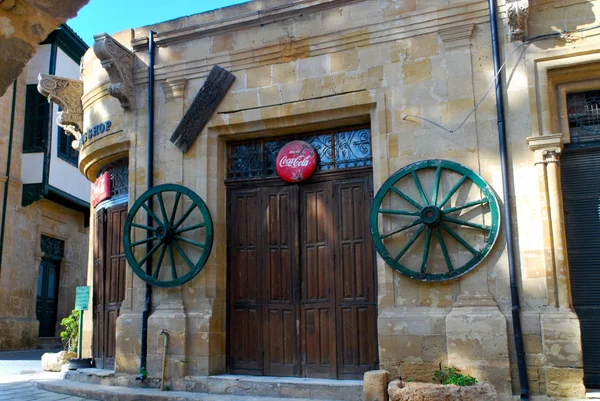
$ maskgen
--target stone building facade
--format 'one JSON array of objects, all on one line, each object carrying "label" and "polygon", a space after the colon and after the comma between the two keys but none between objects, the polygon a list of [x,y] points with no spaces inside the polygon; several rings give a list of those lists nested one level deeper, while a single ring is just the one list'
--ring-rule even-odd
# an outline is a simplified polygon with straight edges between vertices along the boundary
[{"label": "stone building facade", "polygon": [[[496,103],[493,93],[483,99],[494,76],[488,2],[475,0],[465,2],[384,0],[358,1],[256,1],[96,38],[96,45],[82,58],[83,87],[79,169],[92,183],[113,165],[128,166],[128,196],[101,208],[115,219],[92,214],[90,244],[95,253],[88,266],[88,282],[99,295],[109,279],[98,275],[110,256],[118,266],[117,312],[101,300],[99,316],[86,315],[84,337],[85,351],[122,373],[138,373],[146,286],[124,261],[124,249],[106,248],[124,230],[124,214],[147,189],[149,31],[156,32],[153,184],[181,184],[198,194],[207,204],[213,223],[213,247],[206,265],[192,281],[170,288],[153,287],[148,325],[148,375],[159,376],[162,361],[161,330],[169,329],[168,378],[232,373],[350,378],[378,366],[398,376],[428,381],[439,364],[452,365],[494,385],[504,400],[520,392],[514,335],[507,248],[503,228],[494,244],[489,235],[465,234],[467,245],[441,230],[433,214],[404,213],[433,219],[417,233],[390,235],[399,225],[393,214],[376,209],[374,221],[361,212],[370,208],[371,199],[397,171],[416,162],[441,159],[458,163],[481,177],[502,203],[501,161],[499,156]],[[586,383],[594,384],[594,366],[583,363],[593,350],[593,336],[582,340],[575,289],[582,270],[570,269],[582,259],[567,257],[577,232],[562,211],[569,197],[560,174],[574,184],[583,171],[564,169],[559,162],[563,148],[576,158],[577,126],[588,132],[595,123],[575,103],[593,104],[599,54],[597,30],[590,29],[559,36],[557,30],[573,31],[594,26],[600,4],[595,1],[530,1],[500,3],[498,10],[502,55],[508,59],[504,91],[517,278],[528,380],[531,393],[556,397],[583,397]],[[330,154],[320,154],[320,171],[304,184],[284,185],[274,177],[265,148],[278,141],[307,140],[329,135]],[[229,71],[236,77],[217,109],[185,153],[169,141],[215,64]],[[452,193],[459,176],[436,178],[436,169],[416,171],[411,194],[414,204],[428,203],[435,185],[458,206],[460,202],[486,206],[459,216],[472,222],[467,227],[490,232],[498,229],[491,201],[477,203],[478,190]],[[407,267],[411,262],[417,277],[428,269],[445,274],[485,253],[478,266],[454,279],[430,282],[408,277],[396,270],[370,244],[372,237],[391,237],[383,243]],[[331,142],[364,133],[366,159],[340,159]],[[400,180],[380,206],[403,210]],[[521,46],[521,40],[555,32],[553,36]],[[254,172],[247,169],[252,151],[261,160]],[[141,231],[125,243],[144,243]],[[583,305],[594,307],[594,295],[584,296]],[[311,260],[309,249],[326,249]],[[458,130],[459,123],[478,105],[477,109]],[[186,266],[179,255],[172,268]],[[347,221],[356,222],[346,239]],[[143,227],[143,211],[133,220]],[[138,262],[144,253],[138,248],[134,253]],[[272,348],[262,338],[279,341]]]},{"label": "stone building facade", "polygon": [[0,203],[1,256],[0,269],[0,350],[29,349],[39,345],[60,346],[60,320],[69,315],[74,307],[75,287],[86,284],[88,257],[87,253],[90,185],[77,169],[77,154],[71,147],[69,137],[57,125],[58,106],[49,105],[47,99],[37,92],[38,74],[59,74],[76,78],[79,72],[79,60],[88,47],[69,27],[62,26],[40,44],[36,53],[10,88],[0,99],[0,163],[3,167]]}]

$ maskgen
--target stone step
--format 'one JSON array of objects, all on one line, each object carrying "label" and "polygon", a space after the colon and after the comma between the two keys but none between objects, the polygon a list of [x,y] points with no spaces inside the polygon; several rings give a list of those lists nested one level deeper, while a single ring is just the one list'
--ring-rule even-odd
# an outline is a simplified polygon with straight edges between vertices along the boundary
[{"label": "stone step", "polygon": [[[35,380],[31,382],[39,389],[51,392],[75,396],[88,399],[108,401],[114,400],[125,401],[137,401],[141,400],[150,401],[309,401],[314,400],[309,398],[293,398],[271,397],[264,397],[253,395],[219,394],[198,393],[183,391],[161,391],[157,389],[111,386],[75,382],[71,380]],[[320,401],[340,401],[336,399],[327,400],[321,397]]]},{"label": "stone step", "polygon": [[[337,380],[259,376],[224,375],[217,375],[213,376],[195,376],[182,379],[167,379],[167,383],[172,390],[195,392],[208,394],[225,395],[269,397],[284,399],[332,400],[343,401],[362,401],[363,393],[363,382],[359,380]],[[160,380],[153,378],[146,379],[143,384],[137,383],[134,375],[118,374],[111,370],[95,369],[78,369],[80,370],[65,372],[64,378],[69,381],[96,385],[159,388]]]},{"label": "stone step", "polygon": [[61,350],[63,347],[62,342],[60,337],[39,337],[38,340],[38,344],[37,349],[50,350]]}]

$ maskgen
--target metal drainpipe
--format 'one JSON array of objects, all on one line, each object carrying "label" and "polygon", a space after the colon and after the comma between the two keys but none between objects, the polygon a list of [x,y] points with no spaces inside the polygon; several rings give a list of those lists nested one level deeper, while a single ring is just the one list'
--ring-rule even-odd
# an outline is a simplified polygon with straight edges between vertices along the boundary
[{"label": "metal drainpipe", "polygon": [[[148,78],[148,119],[147,158],[147,191],[153,187],[153,144],[154,120],[154,58],[155,48],[154,37],[155,31],[149,31],[149,55]],[[152,287],[149,283],[146,284],[145,307],[142,316],[142,331],[141,344],[140,367],[138,380],[142,380],[146,378],[147,374],[147,349],[148,327],[148,320],[151,307]],[[152,257],[150,256],[146,262],[146,274],[152,275]],[[148,213],[146,222],[147,226],[151,227],[153,223],[150,214]],[[146,245],[146,251],[148,255],[152,248],[150,240]],[[152,199],[149,197],[147,205],[150,211],[152,209]],[[147,239],[151,237],[150,231],[147,231]]]},{"label": "metal drainpipe", "polygon": [[[496,95],[497,119],[502,176],[504,197],[503,208],[503,224],[505,228],[507,246],[509,269],[511,298],[512,302],[512,316],[519,377],[521,392],[521,400],[529,400],[529,389],[521,327],[520,314],[520,305],[517,282],[515,262],[515,256],[513,246],[513,236],[511,200],[511,191],[509,179],[509,173],[503,98],[501,75],[496,78]],[[497,14],[497,9],[496,0],[489,0],[489,5],[494,73],[497,75],[500,67],[500,51],[498,41]]]},{"label": "metal drainpipe", "polygon": [[5,226],[8,194],[10,171],[11,161],[12,145],[14,126],[16,102],[17,88],[17,80],[15,80],[13,84],[12,102],[11,111],[8,146],[7,155],[6,178],[4,185],[4,190],[2,212],[2,216],[0,226],[0,271],[1,273],[4,240],[5,234]]}]

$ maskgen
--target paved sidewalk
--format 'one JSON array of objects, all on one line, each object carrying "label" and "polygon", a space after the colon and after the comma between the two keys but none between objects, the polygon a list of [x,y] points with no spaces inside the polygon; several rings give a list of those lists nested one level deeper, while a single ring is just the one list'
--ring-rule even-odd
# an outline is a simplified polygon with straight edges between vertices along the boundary
[{"label": "paved sidewalk", "polygon": [[32,383],[28,381],[24,381],[20,382],[16,382],[0,384],[0,401],[70,401],[83,401],[88,399],[79,397],[51,392],[39,389]]}]

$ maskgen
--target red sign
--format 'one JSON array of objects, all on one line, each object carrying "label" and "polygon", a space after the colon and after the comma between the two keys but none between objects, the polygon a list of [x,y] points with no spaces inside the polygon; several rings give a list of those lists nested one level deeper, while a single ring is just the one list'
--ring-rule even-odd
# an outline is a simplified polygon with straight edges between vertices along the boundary
[{"label": "red sign", "polygon": [[110,172],[106,172],[98,177],[92,186],[92,207],[96,207],[97,204],[103,200],[109,198],[111,194],[110,181]]},{"label": "red sign", "polygon": [[309,178],[313,173],[317,164],[317,154],[313,147],[308,142],[296,140],[288,143],[279,151],[276,161],[276,170],[279,176],[285,181],[291,183],[295,183],[303,181]]}]

